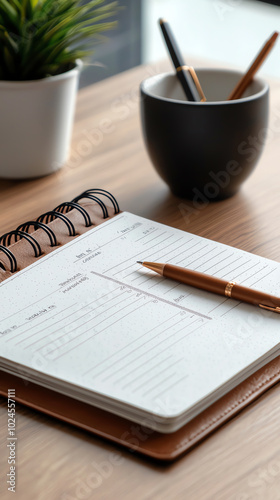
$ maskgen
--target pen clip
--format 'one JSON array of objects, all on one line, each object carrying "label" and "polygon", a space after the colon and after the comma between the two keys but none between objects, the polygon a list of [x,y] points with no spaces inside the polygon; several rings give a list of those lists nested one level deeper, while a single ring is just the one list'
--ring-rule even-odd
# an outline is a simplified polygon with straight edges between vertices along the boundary
[{"label": "pen clip", "polygon": [[177,68],[177,72],[180,71],[185,70],[189,72],[190,76],[191,76],[198,93],[200,98],[200,102],[204,102],[206,101],[206,97],[205,96],[198,78],[196,73],[193,67],[185,65],[184,66],[180,66]]},{"label": "pen clip", "polygon": [[269,310],[270,311],[275,312],[280,314],[280,307],[273,307],[262,304],[259,304],[259,307],[263,309]]}]

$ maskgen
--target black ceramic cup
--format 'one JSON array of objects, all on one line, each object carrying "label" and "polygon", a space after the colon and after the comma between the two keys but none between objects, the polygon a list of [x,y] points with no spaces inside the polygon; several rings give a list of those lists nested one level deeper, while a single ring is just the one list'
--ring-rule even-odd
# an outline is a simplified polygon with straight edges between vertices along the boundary
[{"label": "black ceramic cup", "polygon": [[151,160],[156,170],[174,194],[180,197],[212,200],[223,199],[235,194],[241,185],[254,169],[261,154],[267,133],[269,88],[266,82],[258,78],[254,79],[241,99],[227,101],[228,96],[243,74],[237,71],[213,69],[196,69],[197,74],[208,102],[193,102],[187,101],[177,77],[174,73],[161,74],[149,78],[141,83],[141,117],[144,140]]}]

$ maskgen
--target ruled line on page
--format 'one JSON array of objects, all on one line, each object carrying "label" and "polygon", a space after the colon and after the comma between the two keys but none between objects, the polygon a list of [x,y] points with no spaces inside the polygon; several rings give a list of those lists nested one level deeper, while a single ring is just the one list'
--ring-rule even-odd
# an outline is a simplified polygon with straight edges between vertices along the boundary
[{"label": "ruled line on page", "polygon": [[[146,258],[149,258],[153,256],[153,255],[157,255],[157,260],[159,260],[168,255],[169,257],[170,258],[166,259],[166,263],[167,263],[171,261],[172,262],[177,256],[185,252],[181,252],[180,254],[173,256],[169,249],[169,251],[159,256],[154,251],[154,253],[147,256]],[[144,274],[148,276],[147,280],[144,281],[144,282],[153,279],[158,278],[158,276],[154,273],[146,269],[142,271],[142,274]],[[142,276],[137,277],[132,280],[132,282],[133,282],[140,279],[141,277]],[[186,245],[186,243],[182,243],[184,244],[178,246],[175,250],[176,250],[181,247]],[[153,286],[156,286],[160,281],[154,285],[148,288],[153,288]],[[170,245],[171,245],[177,242],[172,242]],[[135,272],[135,271],[131,273],[129,274],[134,274]],[[185,257],[182,261],[186,259]],[[186,249],[189,250],[189,248]],[[167,248],[166,246],[165,249]]]},{"label": "ruled line on page", "polygon": [[[17,345],[26,340],[36,335],[40,334],[44,331],[51,328],[53,326],[60,322],[65,320],[74,315],[78,312],[89,306],[91,303],[95,302],[94,299],[93,301],[88,303],[77,309],[70,314],[51,324],[46,326],[38,331],[25,338],[19,342],[15,343],[15,345]],[[31,329],[36,328],[42,324],[45,324],[47,320],[48,321],[49,321],[54,317],[58,315],[63,313],[69,309],[72,308],[78,304],[76,303],[69,305],[68,307],[63,309],[51,317],[49,318],[45,318],[42,322],[38,323],[36,323],[32,326],[16,335],[15,335],[6,341],[8,342],[13,340],[17,337],[25,333],[30,331]],[[99,298],[99,300],[100,300],[107,296],[107,295],[113,293],[110,291]],[[37,341],[27,346],[29,347],[37,343]],[[51,334],[53,333],[55,332],[51,332]],[[102,305],[98,306],[99,307]]]},{"label": "ruled line on page", "polygon": [[218,304],[212,309],[209,311],[209,315],[211,313],[221,306],[230,299],[226,298],[223,300],[222,301],[222,302]]},{"label": "ruled line on page", "polygon": [[[184,252],[181,252],[177,255],[174,256],[170,251],[167,252],[159,256],[158,259],[160,259],[168,255],[168,260],[167,258],[166,262],[170,262],[174,260],[180,255]],[[193,245],[192,247],[189,247],[186,249],[186,253],[185,258],[180,261],[181,263],[189,258],[188,251],[192,249],[192,248],[197,245]],[[175,251],[182,246],[184,246],[189,242],[185,242],[181,245],[177,246],[175,250],[173,251]],[[206,247],[208,245],[204,245],[206,246],[200,248],[199,251]],[[154,253],[151,255],[148,255],[148,259],[149,258],[153,255],[154,255],[156,254]],[[200,244],[201,244],[201,242],[197,242]],[[178,240],[177,240],[178,242],[181,238]],[[188,261],[188,265],[190,264]],[[192,255],[192,254],[193,253],[189,254]],[[177,264],[179,263],[178,261]]]},{"label": "ruled line on page", "polygon": [[[237,267],[232,270],[230,269],[229,268],[228,272],[222,275],[221,278],[225,278],[224,277],[229,275],[229,273],[233,272],[240,267],[238,265]],[[238,273],[237,276],[237,280],[239,276],[239,275]],[[258,272],[260,271],[256,271],[256,275]],[[246,281],[248,278],[247,276]]]},{"label": "ruled line on page", "polygon": [[[111,314],[108,316],[107,314],[110,309],[113,309],[120,304],[128,299],[128,301],[130,297],[126,297],[109,308],[96,315],[93,315],[95,316],[90,318],[86,321],[83,321],[80,325],[74,324],[72,330],[68,330],[67,333],[57,338],[63,338],[64,335],[68,335],[91,322],[95,321],[97,317],[103,314],[105,314],[105,318],[79,334],[69,340],[66,345],[68,345],[72,342],[92,329],[95,328],[111,317],[115,315],[115,313]],[[135,299],[137,300],[133,302],[129,302],[125,307],[119,309],[118,312],[122,311],[123,310],[127,307],[128,307],[139,299]],[[54,351],[59,349],[60,348],[56,348],[48,352],[50,353]],[[95,332],[95,335],[97,335],[101,332]],[[56,331],[52,332],[50,333],[52,334],[56,332]],[[94,310],[91,312],[95,312]],[[41,348],[37,349],[40,350]],[[76,318],[79,319],[81,318]]]},{"label": "ruled line on page", "polygon": [[[147,282],[152,280],[153,281],[157,281],[157,283],[161,283],[164,278],[160,276],[155,274],[153,275],[149,273],[143,273],[141,277],[146,279],[142,279],[142,281],[138,283],[138,286],[142,285]],[[151,286],[148,288],[150,289],[153,287]]]},{"label": "ruled line on page", "polygon": [[[9,338],[6,342],[11,342],[16,338],[33,329],[34,328],[38,328],[42,323],[46,326],[38,331],[25,338],[23,341],[30,337],[40,334],[44,331],[51,328],[51,327],[75,314],[96,301],[94,300],[91,302],[89,302],[81,307],[80,307],[71,313],[55,322],[47,325],[45,323],[51,320],[55,317],[74,307],[78,304],[77,302],[72,304],[49,317],[44,319],[38,323],[39,322],[34,322],[34,325],[29,327],[25,330],[16,334]],[[111,291],[102,295],[99,299],[100,300],[113,292]],[[15,345],[19,345],[22,341],[15,343]],[[97,307],[100,307],[104,304],[102,304]],[[29,344],[32,345],[34,344]]]},{"label": "ruled line on page", "polygon": [[[146,332],[144,333],[142,332],[140,336],[136,337],[135,339],[128,343],[123,347],[95,365],[85,372],[82,374],[85,375],[89,373],[89,372],[94,370],[110,360],[129,347],[133,344],[134,344],[140,339],[144,340],[142,339],[147,335],[148,335],[153,331],[165,324],[171,319],[172,319],[181,313],[176,312],[174,315],[167,320],[165,320],[154,327],[153,327]],[[110,366],[104,368],[100,370],[96,373],[95,371],[94,375],[96,377],[97,377],[105,371],[113,366],[114,366],[121,361],[122,361],[133,352],[137,350],[138,352],[139,347],[137,346],[136,348],[131,351],[125,354],[122,358],[118,358],[118,359],[112,362],[110,361]],[[158,333],[155,334],[158,335]]]},{"label": "ruled line on page", "polygon": [[[43,300],[58,292],[60,290],[58,289],[57,289],[46,295],[42,298],[35,301],[30,304],[28,304],[28,307],[36,305],[36,304],[42,300]],[[14,316],[14,313],[12,313],[12,314],[8,316],[1,320],[3,321],[3,322]],[[17,310],[17,315],[18,314],[26,310],[28,308],[26,307],[22,309],[18,311]],[[15,277],[11,277],[11,279],[15,279]]]},{"label": "ruled line on page", "polygon": [[[43,321],[39,322],[40,323],[35,322],[33,326],[29,326],[27,329],[22,332],[20,332],[6,340],[6,342],[9,342],[29,331],[34,328],[36,328],[41,324],[45,324],[46,321],[49,321],[58,315],[63,313],[73,306],[74,305],[71,305],[65,308],[48,318],[44,318]],[[20,329],[21,328],[27,324],[29,322],[23,323],[25,324],[20,325]],[[19,344],[21,342],[17,342],[15,345]],[[35,332],[34,336],[36,334]]]},{"label": "ruled line on page", "polygon": [[238,277],[240,278],[240,276],[249,271],[258,265],[258,263],[254,263],[253,265],[248,268],[247,268],[243,271],[240,273],[238,273]]},{"label": "ruled line on page", "polygon": [[[261,277],[250,285],[250,286],[254,286],[257,283],[263,279],[263,278],[268,276],[276,271],[276,268],[275,268],[271,270],[263,276]],[[250,276],[250,278],[253,277],[255,277],[255,273],[254,275]],[[269,266],[265,266],[262,270],[268,267]]]},{"label": "ruled line on page", "polygon": [[[208,253],[214,250],[214,247],[213,249],[207,250],[204,254],[200,255],[195,259],[192,261],[188,263],[189,268],[191,266],[192,266],[193,263],[196,262],[202,258],[206,255],[210,254]],[[208,248],[210,246],[207,244],[203,246],[200,250],[200,251],[206,249],[204,248]]]},{"label": "ruled line on page", "polygon": [[[155,256],[157,261],[164,257],[166,255],[170,256],[170,251],[169,251],[164,254],[160,255],[159,256],[157,252],[153,252],[153,254],[147,255],[145,256],[145,260],[146,260],[154,255]],[[126,278],[131,275],[135,274],[135,269],[128,274],[123,277]],[[181,247],[186,245],[186,243],[185,242],[178,246],[177,246],[175,250],[176,250]],[[129,266],[126,268],[134,268],[135,266],[135,262],[134,262]],[[175,242],[170,243],[170,245],[164,247],[164,250],[178,241],[177,239]],[[145,271],[143,268],[142,272],[143,274],[143,271],[147,274],[151,274],[150,273],[149,271],[145,269]],[[175,258],[172,254],[172,256],[169,260],[176,258],[176,255]],[[136,277],[133,281],[134,281],[140,277]],[[180,253],[184,253],[184,250],[183,252]]]},{"label": "ruled line on page", "polygon": [[[147,384],[150,379],[151,375],[150,371],[153,371],[164,363],[168,362],[168,366],[152,374],[153,379],[157,377],[162,373],[164,373],[167,369],[171,368],[175,363],[176,365],[178,361],[175,359],[173,363],[170,363],[171,358],[174,358],[173,354],[166,357],[166,358],[162,359],[155,364],[154,364],[146,369],[144,374],[142,374],[141,379],[142,379],[141,384],[133,388],[132,391],[135,392],[139,390],[143,385]],[[137,374],[134,378],[129,380],[127,384],[123,386],[123,390],[130,386],[131,387],[137,380],[139,383],[139,374]],[[141,364],[141,368],[147,363],[145,362]],[[147,377],[148,378],[143,381],[143,377]],[[134,371],[137,371],[140,367],[138,366],[137,370]]]},{"label": "ruled line on page", "polygon": [[[71,319],[69,323],[65,323],[64,321],[78,312],[82,310],[81,308],[79,311],[76,311],[69,315],[65,318],[63,318],[54,324],[61,323],[62,320],[63,322],[63,328],[64,328],[72,324],[72,320]],[[35,335],[41,334],[43,330],[50,329],[50,326],[47,326],[47,327],[40,330],[36,333],[26,337],[16,344],[17,345],[26,341]],[[38,343],[38,341],[41,341],[41,339],[33,341],[31,344],[26,345],[23,349],[28,349],[34,345]],[[77,316],[74,321],[76,321],[88,315],[88,311],[87,311],[80,315],[82,316]],[[53,334],[60,330],[60,328],[56,328],[53,332],[48,333],[47,331],[48,335]]]},{"label": "ruled line on page", "polygon": [[[154,349],[158,349],[159,346],[181,331],[186,329],[186,327],[190,326],[195,323],[200,322],[199,326],[193,330],[187,332],[183,336],[176,340],[160,351],[152,356],[156,357],[160,354],[168,349],[179,341],[185,338],[198,328],[202,327],[201,326],[201,321],[196,318],[195,320],[179,329],[172,333],[167,337],[157,342],[157,344],[141,354],[137,355],[137,361],[144,356],[151,353]],[[117,370],[112,374],[108,375],[105,379],[102,379],[103,382],[109,379],[113,375],[115,378],[115,374],[123,370],[132,363],[135,363],[135,360],[130,360],[128,363]],[[125,378],[131,373],[134,373],[134,371],[138,367],[134,365],[131,371],[122,375],[119,379],[114,379],[114,384],[118,383]],[[176,326],[179,322],[176,323],[176,324],[169,327],[161,332],[160,331],[160,335],[166,331],[171,330],[173,326]],[[148,341],[145,343],[147,344],[150,342]],[[149,362],[152,358],[149,358]]]},{"label": "ruled line on page", "polygon": [[[70,349],[55,358],[55,360],[56,360],[67,354],[74,349],[75,349],[86,342],[91,341],[93,337],[95,337],[103,332],[120,321],[121,321],[130,314],[131,314],[142,307],[148,305],[148,302],[145,302],[145,303],[140,306],[139,306],[126,314],[117,319],[109,325],[104,328],[90,337],[84,340]],[[83,334],[88,332],[88,331],[92,330],[92,327],[88,328]],[[133,302],[137,302],[137,299],[136,301]],[[75,339],[76,340],[77,336]]]},{"label": "ruled line on page", "polygon": [[183,380],[185,380],[189,378],[189,375],[184,375],[179,379],[175,381],[169,386],[168,386],[165,388],[160,392],[157,395],[158,398],[168,391],[169,390],[176,385],[180,384]]},{"label": "ruled line on page", "polygon": [[[211,275],[215,275],[221,271],[226,267],[228,267],[228,264],[227,264],[221,268],[217,269],[214,273],[211,273]],[[206,273],[208,273],[213,267],[217,267],[217,263],[213,264],[212,265],[203,271]],[[231,253],[229,257],[228,255],[219,261],[219,263],[221,263],[227,260],[234,254],[232,254]],[[236,260],[238,260],[237,258]]]},{"label": "ruled line on page", "polygon": [[[233,269],[231,269],[231,265],[240,260],[238,258],[231,261],[224,266],[218,269],[211,275],[215,276],[218,274],[221,279],[225,276],[226,276],[226,274],[224,275],[220,275],[221,271],[222,271],[226,268],[229,269],[230,266],[230,270],[231,271],[228,271],[227,274],[230,272],[230,273],[234,272],[235,270],[241,268],[243,264],[242,263],[240,267],[240,265]],[[222,260],[224,261],[228,259],[229,257],[225,259]],[[233,255],[232,253],[231,256]]]},{"label": "ruled line on page", "polygon": [[132,286],[108,276],[101,275],[100,273],[94,271],[90,271],[94,274],[98,276],[102,276],[103,278],[108,280],[113,281],[118,284],[124,286],[128,286],[133,290],[139,293],[143,293],[155,299],[173,306],[196,315],[207,319],[212,319],[212,318],[199,312],[180,305],[171,301],[169,301],[158,296],[150,293],[143,289]]},{"label": "ruled line on page", "polygon": [[[115,269],[121,265],[125,263],[127,263],[127,258],[123,261],[119,262],[113,266],[103,271],[103,275],[105,275],[107,274],[114,269]],[[139,256],[139,252],[136,253],[136,254],[129,258],[134,259],[135,259],[134,263],[135,265],[135,262]],[[132,264],[131,265],[132,267]]]},{"label": "ruled line on page", "polygon": [[[187,250],[191,250],[196,246],[202,243],[199,241],[195,243],[192,246],[187,249]],[[177,261],[176,260],[175,265],[181,264],[185,259],[186,258],[179,260],[181,261]],[[180,256],[183,252],[179,253],[176,257],[173,258],[176,258]],[[193,240],[193,239],[194,238],[190,239]]]},{"label": "ruled line on page", "polygon": [[145,238],[149,237],[149,235],[154,233],[155,232],[159,230],[160,229],[156,228],[155,229],[146,234],[142,236],[136,240],[134,241],[137,242],[138,242]]},{"label": "ruled line on page", "polygon": [[[170,325],[166,328],[157,333],[154,337],[152,337],[146,341],[138,348],[130,351],[130,355],[137,350],[137,354],[136,363],[141,358],[145,357],[144,363],[139,365],[135,364],[135,359],[130,360],[124,365],[114,371],[114,377],[118,373],[122,371],[126,368],[133,363],[134,364],[131,370],[123,375],[118,379],[113,382],[118,383],[126,377],[133,373],[137,370],[139,366],[141,367],[145,365],[153,359],[154,357],[147,359],[147,355],[154,349],[155,349],[164,342],[168,340],[172,336],[178,332],[172,332],[170,336],[163,339],[154,346],[140,354],[139,351],[143,346],[147,346],[151,342],[158,336],[162,336],[166,332],[170,331],[180,323],[182,323],[182,318],[178,321]],[[108,380],[111,376],[111,374],[104,378],[103,377],[103,381]],[[181,328],[183,329],[190,325],[186,324]],[[155,353],[157,354],[152,356],[157,357],[159,353]],[[189,324],[191,324],[198,320],[194,320]],[[189,317],[185,319],[190,319]]]},{"label": "ruled line on page", "polygon": [[[121,265],[127,263],[128,259],[124,259],[126,260],[119,262],[113,266],[109,268],[104,271],[104,274],[107,274],[114,269],[119,267]],[[132,263],[127,266],[122,270],[118,271],[113,275],[115,275],[124,270],[128,269],[129,267],[133,267],[135,266],[135,262],[133,260]],[[138,251],[138,252],[131,257],[130,255],[130,259],[136,258],[135,259],[136,261],[139,257],[140,252],[143,252],[139,250]],[[180,238],[172,242],[168,245],[165,245],[164,249],[165,249],[173,245],[182,238]],[[158,243],[147,249],[149,250],[154,247],[159,245],[158,244]],[[148,257],[149,257],[156,254],[154,251],[152,254],[147,256]],[[170,235],[169,238],[173,236],[171,235]],[[185,244],[184,242],[183,245]]]},{"label": "ruled line on page", "polygon": [[[164,247],[162,247],[158,245],[153,245],[153,246],[148,248],[147,250],[150,251],[154,246],[158,246],[158,247],[157,251],[153,251],[152,253],[145,254],[145,260],[155,255],[157,255],[159,259],[165,256],[166,255],[170,255],[170,250],[164,254],[158,255],[158,254],[164,250],[164,251],[171,246],[176,244],[177,242],[182,240],[182,237],[180,237],[171,242],[167,245],[164,245]],[[186,245],[186,242],[183,242],[182,245],[176,246],[175,250],[172,251],[174,251],[181,247],[181,246]],[[171,235],[174,236],[175,238],[175,235]]]},{"label": "ruled line on page", "polygon": [[[114,297],[109,299],[95,308],[91,310],[92,313],[96,313],[94,312],[101,307],[104,307],[107,303],[112,301],[117,298],[118,298],[126,292],[124,292]],[[59,336],[56,336],[56,340],[59,340],[81,326],[84,326],[88,322],[84,322],[80,325],[75,324],[74,328]],[[108,308],[106,310],[106,313],[111,309],[115,307],[120,304],[123,300],[122,298],[120,301]],[[35,352],[39,351],[48,345],[48,343],[41,346],[35,351]],[[99,314],[95,314],[94,319],[95,319],[99,316],[105,313],[103,310]],[[61,329],[57,329],[51,332],[47,335],[52,335]],[[72,322],[63,325],[63,328],[72,324]],[[84,317],[84,315],[77,317],[76,321]],[[85,306],[86,307],[90,306],[94,301]],[[51,351],[47,351],[50,353],[57,349],[55,349]],[[88,315],[90,311],[87,311],[86,315]],[[37,341],[33,344],[40,342],[40,340]],[[26,348],[30,347],[30,345],[26,347]],[[89,322],[92,318],[88,320]]]},{"label": "ruled line on page", "polygon": [[[211,255],[207,260],[204,260],[194,268],[196,270],[200,268],[200,267],[205,265],[207,262],[211,261],[217,257],[219,257],[227,250],[223,250],[221,251],[217,251],[219,252],[215,255]],[[216,249],[214,248],[208,252],[208,255],[213,251]]]},{"label": "ruled line on page", "polygon": [[[172,259],[172,261],[178,257],[178,256],[187,251],[190,250],[190,247],[187,247],[187,248],[178,254],[177,253],[174,257],[173,253],[170,253],[170,251],[166,252],[158,257],[158,259],[161,259],[164,258],[167,254],[168,258],[167,260],[166,258],[166,262],[170,262]],[[189,244],[185,242],[178,246],[172,251],[174,252],[176,251],[183,246],[184,247],[186,247],[186,244]],[[167,246],[163,249],[166,250]],[[176,242],[181,240],[179,239],[180,240],[176,240]],[[148,258],[150,257],[149,255]]]},{"label": "ruled line on page", "polygon": [[154,274],[156,275],[152,276],[153,280],[154,283],[147,288],[150,290],[156,286],[161,285],[165,280],[166,282],[167,278],[159,275]]},{"label": "ruled line on page", "polygon": [[238,301],[238,302],[231,307],[224,313],[220,316],[223,317],[237,307],[242,303]]},{"label": "ruled line on page", "polygon": [[[170,379],[171,379],[177,375],[176,371],[168,375],[164,378],[156,383],[154,386],[150,387],[147,391],[142,394],[142,398],[143,397],[149,394],[159,387],[162,387],[166,381],[170,381]],[[157,395],[158,397],[158,394]]]},{"label": "ruled line on page", "polygon": [[[160,235],[155,236],[147,241],[144,242],[144,245],[151,242],[152,241],[153,241],[158,238],[164,235],[165,233],[166,235],[166,231],[163,232],[159,234]],[[168,236],[159,242],[159,244],[160,244],[165,241],[171,237],[171,235]]]}]

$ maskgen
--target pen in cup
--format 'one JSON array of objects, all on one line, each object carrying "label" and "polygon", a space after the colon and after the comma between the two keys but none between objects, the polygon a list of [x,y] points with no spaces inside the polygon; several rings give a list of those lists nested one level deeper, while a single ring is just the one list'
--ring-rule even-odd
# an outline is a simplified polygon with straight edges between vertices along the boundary
[{"label": "pen in cup", "polygon": [[193,68],[186,65],[175,40],[174,36],[168,23],[163,19],[159,20],[160,27],[162,32],[170,55],[173,63],[176,70],[176,74],[189,101],[193,101],[202,102],[206,101],[206,99],[197,76],[195,71]]},{"label": "pen in cup", "polygon": [[229,96],[227,100],[232,100],[236,99],[241,98],[246,89],[251,82],[255,74],[266,58],[271,50],[278,36],[279,32],[274,32],[270,38],[265,44],[254,60],[245,74],[238,83]]}]

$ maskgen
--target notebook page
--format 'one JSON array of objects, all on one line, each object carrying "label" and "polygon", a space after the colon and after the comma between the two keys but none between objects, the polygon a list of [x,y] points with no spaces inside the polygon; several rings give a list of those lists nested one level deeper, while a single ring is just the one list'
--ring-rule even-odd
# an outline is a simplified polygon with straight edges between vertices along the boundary
[{"label": "notebook page", "polygon": [[[144,412],[164,418],[174,418],[196,405],[201,409],[204,399],[258,360],[263,364],[263,357],[272,350],[276,356],[280,340],[279,315],[166,279],[140,266],[136,261],[143,260],[172,263],[272,293],[280,296],[280,264],[128,213],[122,213],[44,257],[0,285],[1,320],[0,325],[0,367],[7,369],[9,363],[21,365],[19,371],[23,376],[35,372],[41,381],[46,377],[62,381],[61,386],[66,394],[67,384],[77,388],[83,399],[106,407],[106,402],[117,401],[124,415],[128,407],[135,407]],[[89,391],[97,396],[90,401]]]}]

